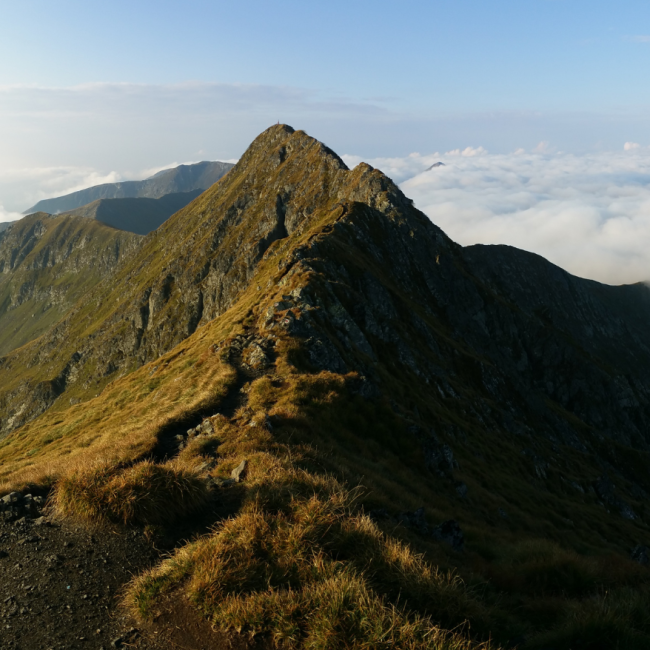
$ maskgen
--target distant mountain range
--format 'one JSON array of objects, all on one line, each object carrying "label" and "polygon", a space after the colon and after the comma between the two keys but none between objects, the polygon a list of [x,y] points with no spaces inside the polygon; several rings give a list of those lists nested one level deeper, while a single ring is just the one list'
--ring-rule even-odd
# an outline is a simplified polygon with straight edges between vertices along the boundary
[{"label": "distant mountain range", "polygon": [[2,232],[11,226],[11,225],[16,222],[10,221],[12,222],[0,222],[0,232]]},{"label": "distant mountain range", "polygon": [[193,191],[169,194],[159,198],[130,198],[100,199],[76,209],[62,214],[61,216],[74,216],[94,219],[114,228],[139,234],[145,235],[156,229],[172,215],[184,207],[203,192],[202,188]]},{"label": "distant mountain range", "polygon": [[172,193],[181,193],[205,190],[219,180],[234,166],[230,163],[205,161],[189,165],[181,165],[175,168],[164,170],[144,180],[102,184],[55,198],[41,200],[23,213],[30,214],[38,211],[53,214],[71,211],[101,199],[147,198],[156,199]]}]

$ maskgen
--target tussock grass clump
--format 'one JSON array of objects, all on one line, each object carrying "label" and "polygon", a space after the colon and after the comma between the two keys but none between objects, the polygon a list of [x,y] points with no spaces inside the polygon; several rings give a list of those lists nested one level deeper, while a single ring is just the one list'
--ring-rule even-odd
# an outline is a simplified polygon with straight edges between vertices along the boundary
[{"label": "tussock grass clump", "polygon": [[408,547],[384,534],[368,517],[353,512],[354,495],[330,476],[316,475],[290,466],[287,460],[277,459],[275,464],[267,464],[265,475],[254,473],[244,505],[236,516],[225,521],[210,535],[178,550],[175,555],[134,581],[126,598],[139,617],[150,618],[161,594],[181,587],[192,601],[218,628],[268,634],[277,646],[320,648],[469,648],[465,635],[445,633],[443,629],[463,625],[470,617],[474,622],[486,619],[486,613],[456,575],[434,569]]},{"label": "tussock grass clump", "polygon": [[147,460],[124,469],[108,466],[101,466],[88,471],[72,473],[59,481],[55,488],[54,501],[56,510],[63,515],[76,517],[90,521],[142,525],[163,525],[171,523],[203,508],[211,497],[206,483],[192,470],[177,463],[159,465]]},{"label": "tussock grass clump", "polygon": [[315,584],[296,590],[269,590],[265,592],[257,592],[244,596],[229,596],[223,602],[214,618],[216,624],[226,628],[241,629],[253,627],[262,630],[272,630],[271,637],[277,647],[305,647],[315,650],[326,650],[332,648],[345,648],[374,649],[391,648],[407,650],[463,650],[473,648],[487,648],[487,645],[473,643],[460,635],[443,630],[424,617],[406,615],[396,607],[388,605],[368,588],[364,580],[350,572],[341,570]]}]

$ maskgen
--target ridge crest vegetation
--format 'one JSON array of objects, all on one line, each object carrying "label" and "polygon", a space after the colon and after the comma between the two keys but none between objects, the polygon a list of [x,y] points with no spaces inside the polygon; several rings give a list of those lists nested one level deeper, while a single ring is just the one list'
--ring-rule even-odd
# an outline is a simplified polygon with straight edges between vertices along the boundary
[{"label": "ridge crest vegetation", "polygon": [[143,239],[136,252],[120,261],[111,277],[92,288],[65,317],[37,339],[0,358],[0,489],[49,489],[58,514],[96,525],[134,526],[161,537],[185,519],[211,520],[187,543],[129,585],[124,600],[135,616],[155,627],[160,610],[186,602],[217,629],[250,634],[272,647],[339,648],[646,648],[650,642],[648,569],[630,559],[631,548],[647,543],[650,364],[650,292],[644,285],[610,287],[576,278],[536,256],[507,247],[459,247],[416,209],[387,176],[363,163],[351,170],[324,144],[283,124],[262,133],[225,177]]}]

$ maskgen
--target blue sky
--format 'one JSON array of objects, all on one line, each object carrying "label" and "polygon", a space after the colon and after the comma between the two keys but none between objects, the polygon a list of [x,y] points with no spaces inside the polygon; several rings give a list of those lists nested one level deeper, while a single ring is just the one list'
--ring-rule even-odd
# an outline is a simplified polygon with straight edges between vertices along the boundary
[{"label": "blue sky", "polygon": [[319,2],[269,1],[210,2],[200,1],[116,1],[108,3],[67,1],[49,2],[1,2],[2,36],[0,40],[1,84],[29,84],[65,86],[97,81],[166,84],[192,80],[288,86],[310,89],[327,97],[374,101],[412,111],[552,110],[561,111],[604,111],[648,107],[650,92],[645,75],[650,60],[650,4],[646,1],[524,0],[374,1],[356,0]]},{"label": "blue sky", "polygon": [[[227,128],[218,148],[207,134],[196,149],[234,158],[258,131],[279,119],[310,130],[336,148],[364,155],[398,155],[420,148],[429,150],[480,145],[502,152],[547,141],[559,149],[577,152],[618,148],[626,140],[650,142],[650,84],[646,83],[650,60],[650,2],[629,0],[617,3],[594,0],[419,0],[239,1],[118,1],[109,2],[0,1],[0,87],[11,88],[14,100],[23,85],[56,90],[103,82],[108,106],[116,99],[110,84],[138,84],[139,103],[122,109],[125,122],[170,109],[161,103],[160,88],[181,87],[188,82],[257,89],[256,104],[238,108],[240,140]],[[216,129],[205,116],[224,110],[222,97],[192,97],[193,108],[186,112],[186,120]],[[52,101],[58,129],[66,130],[59,115],[75,113],[75,99],[69,106]],[[171,159],[192,153],[170,144]],[[73,141],[76,127],[72,118],[69,127]],[[175,125],[176,133],[185,134],[182,125]],[[150,165],[165,164],[157,158]]]},{"label": "blue sky", "polygon": [[[526,228],[511,243],[552,257],[572,219],[583,220],[582,231],[602,249],[615,224],[627,234],[611,252],[610,270],[629,254],[628,243],[650,239],[650,216],[645,238],[631,234],[650,209],[646,178],[650,167],[650,1],[629,0],[618,2],[571,0],[338,1],[122,1],[110,2],[0,0],[0,221],[13,219],[38,200],[102,182],[143,177],[159,169],[183,162],[237,159],[256,135],[277,120],[307,131],[352,161],[373,160],[387,170],[449,229],[462,222],[463,231],[449,233],[464,243],[508,236],[514,229],[503,225],[502,212],[516,204]],[[439,158],[458,162],[436,181],[432,177],[409,184],[427,161]],[[650,260],[641,255],[629,272],[607,271],[617,281],[650,276]],[[534,221],[544,228],[551,208],[559,235],[534,237]],[[525,154],[528,168],[546,179],[542,184],[516,173]],[[556,259],[568,268],[577,254],[571,248]],[[585,262],[576,272],[607,280]],[[545,171],[549,165],[567,170],[563,180]],[[632,229],[622,229],[628,210]]]}]

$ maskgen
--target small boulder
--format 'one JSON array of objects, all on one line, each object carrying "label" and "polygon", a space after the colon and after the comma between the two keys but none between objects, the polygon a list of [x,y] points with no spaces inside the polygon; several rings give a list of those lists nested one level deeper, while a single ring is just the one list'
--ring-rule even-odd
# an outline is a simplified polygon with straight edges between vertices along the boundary
[{"label": "small boulder", "polygon": [[650,549],[643,545],[638,545],[631,551],[631,557],[634,561],[643,566],[647,566],[650,562]]},{"label": "small boulder", "polygon": [[451,545],[456,550],[462,551],[464,547],[464,536],[457,520],[451,519],[434,528],[433,533],[433,537],[439,541],[443,541]]},{"label": "small boulder", "polygon": [[22,501],[23,497],[20,492],[12,492],[2,497],[1,501],[4,507],[11,507],[16,505]]},{"label": "small boulder", "polygon": [[231,475],[232,479],[236,482],[240,482],[243,478],[247,465],[247,460],[243,460],[236,468],[232,470]]},{"label": "small boulder", "polygon": [[460,498],[466,498],[468,491],[467,485],[466,484],[462,482],[458,482],[455,486],[455,490],[457,494]]}]

